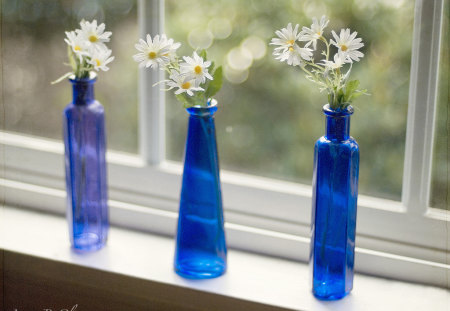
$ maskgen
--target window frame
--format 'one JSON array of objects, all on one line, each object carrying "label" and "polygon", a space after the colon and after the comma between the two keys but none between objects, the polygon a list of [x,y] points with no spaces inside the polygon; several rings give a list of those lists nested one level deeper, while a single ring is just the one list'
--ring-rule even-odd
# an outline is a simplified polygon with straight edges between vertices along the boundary
[{"label": "window frame", "polygon": [[[449,212],[429,207],[431,168],[442,16],[444,0],[417,0],[415,6],[412,55],[402,197],[401,202],[360,195],[358,199],[356,266],[357,271],[388,277],[449,287],[450,266],[448,262],[450,237],[448,228],[450,217]],[[182,165],[165,160],[165,120],[164,93],[156,88],[147,87],[162,78],[161,71],[139,70],[139,155],[129,155],[108,150],[109,198],[111,224],[169,236],[175,235]],[[234,248],[302,261],[308,261],[311,212],[311,186],[226,171],[221,171],[221,176],[226,225],[227,244]],[[38,209],[61,214],[65,212],[64,155],[62,142],[0,131],[0,163],[4,163],[0,176],[0,196],[6,204]],[[138,21],[140,25],[140,35],[162,33],[164,28],[164,0],[138,0]]]}]

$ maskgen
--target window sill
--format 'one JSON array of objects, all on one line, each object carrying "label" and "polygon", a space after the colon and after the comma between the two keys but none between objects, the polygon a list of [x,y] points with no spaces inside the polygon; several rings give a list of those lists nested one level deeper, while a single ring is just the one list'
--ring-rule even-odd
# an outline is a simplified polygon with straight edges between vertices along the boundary
[{"label": "window sill", "polygon": [[[110,280],[113,275],[119,288],[118,293],[149,302],[153,300],[164,301],[165,305],[180,306],[191,309],[226,310],[232,305],[234,309],[244,308],[248,310],[376,310],[447,310],[450,305],[450,293],[444,289],[356,274],[353,293],[342,300],[334,302],[322,302],[315,299],[310,292],[309,283],[309,270],[306,264],[233,250],[229,251],[228,273],[217,279],[197,281],[186,280],[176,275],[172,268],[174,245],[173,239],[164,237],[112,227],[107,247],[95,253],[78,254],[70,250],[65,218],[36,212],[4,207],[0,212],[0,247],[8,253],[17,253],[29,257],[27,268],[34,269],[33,261],[45,261],[48,266],[62,264],[68,264],[75,273],[84,274],[90,285],[101,289],[102,280]],[[47,269],[44,276],[63,279],[66,275],[48,275],[58,269]],[[20,269],[20,263],[6,263],[7,255],[3,263],[4,271],[10,265]],[[116,284],[112,281],[107,284],[109,292]],[[82,310],[91,307],[79,305]],[[16,299],[24,300],[24,296]]]}]

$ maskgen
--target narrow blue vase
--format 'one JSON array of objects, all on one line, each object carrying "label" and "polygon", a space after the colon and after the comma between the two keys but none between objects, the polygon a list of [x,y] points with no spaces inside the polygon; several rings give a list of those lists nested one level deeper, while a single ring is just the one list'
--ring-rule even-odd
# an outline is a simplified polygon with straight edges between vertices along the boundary
[{"label": "narrow blue vase", "polygon": [[220,180],[219,175],[219,164],[216,141],[214,114],[217,110],[216,102],[208,102],[208,107],[195,107],[187,108],[189,119],[184,162],[184,168],[179,210],[175,258],[174,267],[177,274],[186,278],[197,279],[214,278],[225,273],[227,265],[227,252],[224,229],[224,223]]},{"label": "narrow blue vase", "polygon": [[65,109],[63,115],[65,154],[66,187],[67,191],[67,216],[69,227],[70,239],[73,249],[81,251],[92,251],[102,248],[106,243],[109,225],[108,216],[107,193],[107,179],[105,153],[104,109],[100,103],[94,99],[94,83],[96,79],[71,79],[73,90],[73,101]]},{"label": "narrow blue vase", "polygon": [[328,105],[324,105],[323,110],[326,117],[326,135],[320,138],[315,145],[313,183],[311,242],[310,264],[312,269],[312,292],[318,298],[324,300],[332,300],[339,299],[347,295],[353,288],[355,236],[358,187],[359,155],[359,147],[355,140],[349,136],[350,124],[350,117],[353,112],[351,105],[342,111],[333,111]]}]

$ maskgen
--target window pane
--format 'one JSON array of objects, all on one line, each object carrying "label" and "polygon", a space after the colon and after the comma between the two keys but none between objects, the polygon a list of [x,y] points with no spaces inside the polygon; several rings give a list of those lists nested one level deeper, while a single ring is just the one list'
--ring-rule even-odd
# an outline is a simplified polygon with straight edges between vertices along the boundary
[{"label": "window pane", "polygon": [[[267,47],[276,30],[285,27],[289,21],[310,27],[313,16],[327,15],[331,21],[325,33],[329,38],[331,29],[338,31],[345,26],[357,31],[365,43],[363,50],[365,57],[355,65],[352,73],[371,94],[357,99],[350,132],[359,143],[361,152],[360,183],[360,192],[400,200],[404,153],[413,19],[413,1],[392,0],[295,1],[291,0],[275,1],[204,0],[186,1],[167,0],[166,5],[166,27],[168,35],[183,43],[180,53],[186,55],[193,48],[209,47],[209,55],[225,68],[225,85],[217,97],[220,106],[216,121],[221,167],[226,169],[311,184],[314,142],[324,134],[324,117],[320,109],[326,102],[326,95],[319,93],[315,85],[306,80],[300,70],[275,61],[272,56],[273,47]],[[167,96],[167,155],[169,159],[180,161],[183,153],[187,116],[171,92]]]},{"label": "window pane", "polygon": [[436,121],[434,137],[434,143],[433,164],[431,188],[431,206],[437,208],[450,210],[448,202],[449,188],[449,164],[450,160],[449,153],[449,105],[450,101],[449,84],[449,33],[449,12],[448,1],[444,1],[444,6],[443,23],[441,49],[440,56],[437,104]]},{"label": "window pane", "polygon": [[134,44],[138,35],[136,1],[132,0],[62,1],[50,0],[3,0],[2,5],[2,48],[3,82],[2,88],[5,119],[3,129],[23,133],[57,139],[62,139],[62,111],[71,99],[71,84],[66,80],[54,86],[49,83],[71,69],[62,63],[67,63],[66,45],[63,40],[65,36],[64,31],[72,30],[79,27],[78,23],[83,18],[90,21],[95,18],[99,22],[105,22],[107,29],[113,32],[112,39],[109,45],[115,58],[108,72],[100,72],[95,89],[97,98],[105,107],[108,143],[109,148],[131,152],[137,152],[137,67],[130,56],[134,54]]}]

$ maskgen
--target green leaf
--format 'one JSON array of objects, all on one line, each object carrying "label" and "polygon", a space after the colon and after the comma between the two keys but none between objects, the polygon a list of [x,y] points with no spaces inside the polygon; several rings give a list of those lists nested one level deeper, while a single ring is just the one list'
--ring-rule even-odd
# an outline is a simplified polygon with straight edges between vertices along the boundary
[{"label": "green leaf", "polygon": [[357,98],[361,96],[362,95],[369,95],[371,94],[367,94],[367,90],[365,89],[363,90],[357,90],[352,94],[351,99],[352,100]]},{"label": "green leaf", "polygon": [[345,94],[344,101],[346,102],[350,102],[352,98],[354,93],[356,92],[359,85],[359,81],[357,80],[353,80],[348,82],[345,88]]},{"label": "green leaf", "polygon": [[343,90],[344,89],[339,89],[338,93],[337,94],[337,102],[340,104],[344,102],[345,102],[345,94]]},{"label": "green leaf", "polygon": [[56,80],[51,82],[52,86],[54,84],[56,84],[64,80],[69,77],[74,73],[71,72],[69,72],[65,74]]},{"label": "green leaf", "polygon": [[73,72],[76,72],[77,68],[76,59],[75,61],[75,56],[70,46],[67,46],[67,51],[70,65],[72,68]]},{"label": "green leaf", "polygon": [[208,68],[209,72],[214,72],[215,65],[214,61],[211,61],[211,64]]},{"label": "green leaf", "polygon": [[207,60],[207,53],[205,49],[202,49],[199,54],[199,56],[203,58],[203,60]]},{"label": "green leaf", "polygon": [[221,89],[223,81],[222,72],[222,68],[220,65],[214,72],[212,76],[213,76],[213,80],[209,82],[205,92],[205,97],[207,98],[211,98]]},{"label": "green leaf", "polygon": [[185,108],[191,107],[195,105],[195,103],[191,97],[185,93],[180,94],[176,95],[177,100],[181,102]]}]

